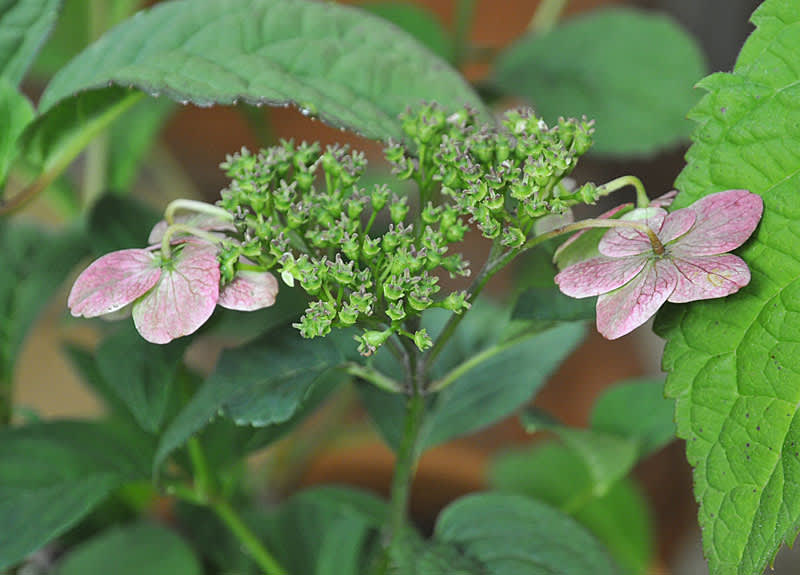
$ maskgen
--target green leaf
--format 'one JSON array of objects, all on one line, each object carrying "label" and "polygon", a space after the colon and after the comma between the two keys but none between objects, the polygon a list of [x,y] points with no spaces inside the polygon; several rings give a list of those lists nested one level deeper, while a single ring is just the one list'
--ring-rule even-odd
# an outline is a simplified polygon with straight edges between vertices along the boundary
[{"label": "green leaf", "polygon": [[17,141],[21,133],[34,117],[34,110],[29,100],[4,78],[0,77],[0,125],[4,128],[0,132],[0,190],[4,184],[9,168],[17,153]]},{"label": "green leaf", "polygon": [[98,257],[117,250],[142,247],[146,245],[149,233],[152,228],[160,219],[158,213],[134,198],[106,195],[99,199],[93,207],[89,219],[88,225],[93,254]]},{"label": "green leaf", "polygon": [[[543,331],[536,329],[523,329],[503,338],[507,326],[502,319],[504,312],[493,306],[475,305],[439,357],[433,371],[433,377],[439,376],[440,382],[449,377],[453,381],[430,400],[421,432],[422,448],[426,449],[463,435],[477,431],[510,415],[531,399],[549,376],[585,336],[584,324],[565,324]],[[365,405],[388,444],[395,450],[402,436],[405,407],[404,397],[382,391],[369,384],[360,388]],[[437,334],[450,312],[428,313],[423,323],[431,334]]]},{"label": "green leaf", "polygon": [[594,430],[573,428],[562,424],[537,409],[531,408],[522,415],[521,420],[527,432],[549,431],[554,433],[585,462],[593,481],[593,496],[600,496],[608,492],[611,487],[632,469],[637,460],[639,445],[637,441]]},{"label": "green leaf", "polygon": [[0,75],[16,86],[20,83],[38,51],[57,19],[60,0],[0,0]]},{"label": "green leaf", "polygon": [[534,448],[502,454],[492,461],[489,471],[489,482],[492,488],[528,496],[548,504],[569,514],[586,527],[605,545],[621,567],[631,574],[645,574],[651,565],[655,549],[655,544],[651,514],[646,500],[633,481],[623,478],[611,486],[603,496],[595,496],[594,482],[582,458],[569,448],[550,442],[538,443]]},{"label": "green leaf", "polygon": [[691,88],[704,75],[705,67],[700,49],[688,34],[667,17],[626,8],[616,8],[596,11],[567,21],[546,34],[532,34],[520,40],[498,58],[494,81],[506,92],[528,98],[547,121],[554,121],[560,116],[586,116],[597,120],[594,151],[601,154],[642,156],[679,143],[690,135],[691,125],[684,118],[699,97]]},{"label": "green leaf", "polygon": [[142,164],[166,121],[175,110],[175,105],[167,99],[149,99],[138,102],[111,126],[109,141],[108,189],[120,193],[127,192],[134,183]]},{"label": "green leaf", "polygon": [[633,379],[614,385],[603,392],[596,401],[593,407],[590,419],[590,425],[593,430],[633,440],[639,445],[639,456],[643,457],[660,449],[675,438],[674,409],[673,402],[664,397],[662,379]]},{"label": "green leaf", "polygon": [[293,328],[275,330],[244,346],[224,351],[215,370],[187,405],[168,426],[161,440],[155,462],[156,469],[172,451],[181,445],[192,435],[204,427],[220,412],[240,425],[266,427],[291,421],[311,395],[316,385],[325,379],[329,372],[341,362],[341,356],[331,339],[304,340]]},{"label": "green leaf", "polygon": [[118,428],[96,423],[72,421],[35,424],[23,427],[0,429],[0,515],[3,519],[3,536],[0,540],[0,569],[10,566],[63,532],[83,517],[113,489],[128,481],[148,478],[152,446]]},{"label": "green leaf", "polygon": [[486,493],[463,497],[450,505],[439,515],[435,530],[435,541],[459,546],[465,555],[482,563],[490,575],[550,575],[554,574],[587,575],[616,575],[617,570],[607,552],[587,530],[572,518],[546,505],[523,496],[497,493]]},{"label": "green leaf", "polygon": [[0,276],[0,362],[0,380],[10,381],[16,359],[23,341],[34,321],[76,263],[85,255],[87,248],[83,233],[77,230],[67,230],[54,234],[49,234],[38,228],[7,221],[0,221],[0,268],[3,272]]},{"label": "green leaf", "polygon": [[183,355],[191,340],[183,338],[165,345],[153,345],[144,340],[138,333],[130,321],[102,341],[97,351],[97,365],[100,373],[129,409],[141,427],[148,432],[155,433],[159,431],[164,420],[170,401],[174,399],[176,380],[182,364]]},{"label": "green leaf", "polygon": [[56,571],[57,575],[106,575],[110,573],[117,575],[140,575],[144,573],[151,575],[201,575],[202,569],[191,548],[174,532],[160,525],[145,523],[140,523],[123,527],[113,528],[98,535],[75,548],[67,555]]},{"label": "green leaf", "polygon": [[468,104],[485,111],[476,94],[456,71],[416,42],[412,37],[381,19],[347,6],[303,0],[225,0],[201,3],[177,0],[158,5],[120,24],[71,61],[53,79],[40,100],[41,112],[46,114],[57,104],[83,91],[104,88],[110,84],[135,87],[151,94],[164,93],[172,98],[201,105],[228,104],[241,100],[251,103],[293,104],[335,125],[353,129],[368,137],[382,139],[402,136],[397,115],[422,100],[437,101],[448,109]]},{"label": "green leaf", "polygon": [[453,61],[454,52],[452,43],[445,30],[437,18],[430,12],[418,6],[397,1],[380,1],[359,4],[359,8],[376,15],[392,23],[410,34],[434,53],[449,62]]},{"label": "green leaf", "polygon": [[525,290],[519,297],[512,313],[514,319],[545,321],[578,321],[595,319],[595,298],[576,299],[566,296],[553,286],[546,287],[532,287]]},{"label": "green leaf", "polygon": [[656,331],[668,340],[662,364],[668,372],[665,394],[675,399],[678,436],[686,439],[687,459],[694,468],[695,495],[700,504],[699,522],[703,530],[704,549],[712,575],[749,575],[762,572],[784,541],[793,541],[800,525],[800,366],[798,362],[800,277],[800,195],[800,70],[795,64],[800,58],[800,13],[794,0],[766,0],[751,18],[756,27],[744,47],[732,74],[714,74],[700,83],[708,92],[691,114],[698,123],[685,167],[676,184],[680,192],[674,205],[681,208],[705,195],[732,188],[747,189],[762,196],[765,212],[755,236],[737,252],[749,265],[752,276],[750,284],[731,297],[666,308],[657,316]]}]

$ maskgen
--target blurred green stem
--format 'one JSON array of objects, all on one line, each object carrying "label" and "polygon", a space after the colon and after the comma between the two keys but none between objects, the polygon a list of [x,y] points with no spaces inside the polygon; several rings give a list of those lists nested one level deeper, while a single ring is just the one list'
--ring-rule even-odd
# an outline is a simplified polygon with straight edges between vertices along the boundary
[{"label": "blurred green stem", "polygon": [[3,378],[5,379],[0,380],[0,427],[10,424],[13,410],[13,387],[10,379]]},{"label": "blurred green stem", "polygon": [[474,18],[476,0],[459,0],[456,7],[455,23],[453,37],[453,45],[454,64],[457,69],[464,64],[470,48],[470,34]]},{"label": "blurred green stem", "polygon": [[[107,131],[102,131],[88,146],[86,151],[83,187],[83,208],[88,211],[100,197],[103,193],[107,182],[108,161],[109,155],[109,139]],[[90,0],[89,7],[89,35],[88,40],[90,44],[99,38],[108,26],[108,0]]]},{"label": "blurred green stem", "polygon": [[533,33],[542,34],[551,30],[557,23],[564,8],[565,8],[569,0],[541,0],[528,26],[528,30]]}]

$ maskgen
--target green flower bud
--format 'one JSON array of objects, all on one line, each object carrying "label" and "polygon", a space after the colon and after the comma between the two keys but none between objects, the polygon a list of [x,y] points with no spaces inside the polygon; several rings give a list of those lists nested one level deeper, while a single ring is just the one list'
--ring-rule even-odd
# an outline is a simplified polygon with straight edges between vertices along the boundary
[{"label": "green flower bud", "polygon": [[393,301],[401,299],[404,295],[405,292],[403,288],[395,282],[398,280],[393,276],[390,283],[388,282],[383,284],[383,289],[384,297],[388,300]]},{"label": "green flower bud", "polygon": [[379,331],[370,331],[366,331],[359,336],[354,337],[359,344],[358,351],[363,355],[368,356],[375,352],[377,348],[384,344],[387,339],[391,336],[392,332],[391,330]]},{"label": "green flower bud", "polygon": [[340,323],[344,326],[350,326],[355,324],[359,316],[359,312],[354,308],[348,304],[344,304],[339,311],[338,316]]},{"label": "green flower bud", "polygon": [[404,221],[409,209],[407,202],[407,197],[402,197],[404,198],[396,199],[390,206],[390,218],[396,225]]},{"label": "green flower bud", "polygon": [[457,314],[461,314],[472,306],[468,301],[468,293],[464,291],[459,292],[452,292],[441,302],[441,306],[445,309],[452,311]]},{"label": "green flower bud", "polygon": [[522,246],[525,242],[525,234],[518,228],[514,226],[504,228],[501,240],[502,245],[507,247],[516,248]]},{"label": "green flower bud", "polygon": [[380,239],[374,238],[366,237],[363,242],[361,249],[363,255],[366,259],[370,260],[375,257],[380,253]]},{"label": "green flower bud", "polygon": [[400,321],[406,317],[406,312],[404,306],[403,300],[401,299],[391,303],[387,306],[386,315],[393,321]]},{"label": "green flower bud", "polygon": [[374,211],[378,212],[385,206],[388,201],[390,193],[389,188],[385,185],[380,185],[375,187],[370,196],[371,202],[372,207]]},{"label": "green flower bud", "polygon": [[419,330],[414,333],[414,342],[420,351],[424,351],[428,349],[433,346],[433,341],[427,333],[424,328]]}]

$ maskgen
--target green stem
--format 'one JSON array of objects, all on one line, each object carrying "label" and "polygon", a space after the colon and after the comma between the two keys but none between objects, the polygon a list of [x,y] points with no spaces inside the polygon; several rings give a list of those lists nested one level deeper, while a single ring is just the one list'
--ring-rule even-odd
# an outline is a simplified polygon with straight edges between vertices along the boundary
[{"label": "green stem", "polygon": [[162,257],[167,261],[171,256],[171,251],[170,242],[172,237],[176,234],[188,234],[202,239],[214,244],[222,243],[223,239],[214,234],[192,226],[181,224],[171,224],[164,233],[161,243],[161,249]]},{"label": "green stem", "polygon": [[11,421],[13,413],[13,387],[10,379],[0,380],[0,427],[9,425]]},{"label": "green stem", "polygon": [[[83,206],[85,210],[90,209],[102,194],[107,183],[107,178],[109,151],[109,137],[106,131],[96,137],[88,146],[86,150],[83,185]],[[88,20],[88,43],[92,43],[100,37],[107,27],[108,19],[108,0],[90,0]]]},{"label": "green stem", "polygon": [[529,31],[534,33],[541,34],[545,33],[551,30],[558,21],[563,10],[566,6],[568,0],[541,0],[528,26]]},{"label": "green stem", "polygon": [[[491,251],[482,269],[469,288],[469,296],[468,301],[471,305],[477,297],[493,275],[507,263],[507,256],[497,259],[502,248],[501,244],[496,240],[492,245]],[[430,366],[441,351],[467,312],[462,312],[464,313],[451,315],[440,334],[425,356],[424,362],[426,367]]]},{"label": "green stem", "polygon": [[188,440],[188,446],[189,454],[193,469],[194,491],[196,496],[199,501],[208,501],[213,491],[213,475],[209,466],[201,445],[197,437],[193,437]]},{"label": "green stem", "polygon": [[391,490],[391,495],[386,537],[386,550],[379,573],[385,575],[390,567],[392,554],[399,541],[406,522],[412,480],[416,470],[419,456],[419,435],[424,417],[425,398],[420,392],[421,382],[417,381],[412,385],[413,389],[407,403],[403,438],[398,450]]},{"label": "green stem", "polygon": [[174,223],[175,213],[180,210],[184,210],[196,213],[206,214],[217,218],[223,221],[233,222],[234,218],[232,214],[218,206],[204,202],[189,199],[179,198],[169,203],[164,212],[164,217],[168,224]]},{"label": "green stem", "polygon": [[263,108],[253,105],[245,104],[237,107],[247,120],[254,134],[262,146],[270,146],[276,141],[276,137]]},{"label": "green stem", "polygon": [[643,184],[639,179],[631,175],[627,175],[615,179],[597,188],[602,197],[630,185],[634,187],[636,191],[637,203],[637,208],[646,208],[649,204],[649,199]]},{"label": "green stem", "polygon": [[371,383],[377,387],[391,393],[400,393],[403,389],[400,383],[373,368],[352,362],[345,365],[345,370],[348,374],[362,379]]},{"label": "green stem", "polygon": [[571,224],[565,225],[531,239],[521,248],[519,253],[526,251],[548,240],[561,235],[591,228],[627,228],[637,230],[647,235],[656,255],[664,254],[665,248],[653,230],[646,224],[625,220],[593,219],[587,219]]},{"label": "green stem", "polygon": [[455,68],[457,68],[464,64],[467,55],[469,51],[469,37],[473,22],[476,3],[476,0],[459,0],[456,6],[456,11],[453,41],[454,50],[453,51]]},{"label": "green stem", "polygon": [[265,575],[286,575],[287,573],[283,568],[267,550],[258,538],[240,517],[227,500],[219,500],[212,503],[211,507],[214,512],[237,538],[243,547],[257,564]]}]

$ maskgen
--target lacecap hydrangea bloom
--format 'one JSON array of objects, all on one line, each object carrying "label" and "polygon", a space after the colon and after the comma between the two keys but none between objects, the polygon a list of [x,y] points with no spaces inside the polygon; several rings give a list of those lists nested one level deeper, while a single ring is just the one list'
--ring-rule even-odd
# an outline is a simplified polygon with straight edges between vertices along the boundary
[{"label": "lacecap hydrangea bloom", "polygon": [[741,246],[755,230],[763,211],[762,198],[746,190],[729,190],[706,196],[689,206],[669,213],[661,207],[639,208],[623,217],[648,227],[615,227],[606,232],[598,246],[600,255],[566,267],[554,278],[558,286],[565,295],[577,298],[599,296],[596,308],[597,330],[608,339],[616,339],[630,332],[648,320],[667,301],[677,303],[723,297],[736,292],[750,282],[750,271],[742,259],[728,252]]},{"label": "lacecap hydrangea bloom", "polygon": [[78,276],[67,299],[72,316],[118,318],[132,315],[135,326],[144,339],[152,343],[163,344],[194,332],[208,320],[217,305],[233,310],[250,311],[273,305],[278,291],[278,283],[272,273],[238,269],[231,281],[220,286],[221,275],[218,257],[220,243],[211,240],[225,238],[222,232],[233,230],[231,223],[198,213],[174,219],[181,230],[197,230],[210,233],[201,238],[188,233],[173,234],[169,239],[169,254],[164,253],[162,240],[168,229],[166,222],[157,223],[150,235],[148,248],[119,250],[100,257]]}]

